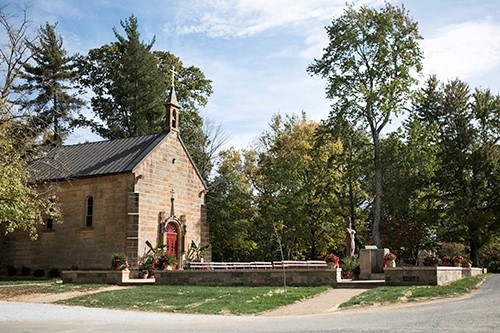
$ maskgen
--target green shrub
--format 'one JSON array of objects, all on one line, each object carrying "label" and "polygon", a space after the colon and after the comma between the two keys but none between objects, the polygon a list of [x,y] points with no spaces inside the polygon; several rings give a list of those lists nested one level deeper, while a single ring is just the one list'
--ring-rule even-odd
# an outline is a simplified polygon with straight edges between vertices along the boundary
[{"label": "green shrub", "polygon": [[464,245],[459,243],[449,242],[451,243],[442,243],[438,251],[438,255],[442,258],[446,257],[448,258],[452,258],[456,256],[465,256],[466,254],[466,249]]},{"label": "green shrub", "polygon": [[37,269],[36,271],[35,269],[33,276],[36,277],[43,277],[45,275],[45,271],[42,269]]},{"label": "green shrub", "polygon": [[60,277],[61,274],[57,268],[51,268],[48,273],[49,278],[55,278]]},{"label": "green shrub", "polygon": [[342,264],[341,267],[344,271],[344,274],[347,273],[347,276],[343,275],[347,277],[353,279],[357,279],[360,272],[360,267],[358,258],[356,255],[352,257],[347,257],[342,260]]},{"label": "green shrub", "polygon": [[484,246],[480,250],[480,265],[488,269],[488,272],[493,273],[500,273],[500,240],[498,239]]},{"label": "green shrub", "polygon": [[8,276],[15,276],[17,274],[18,270],[17,268],[11,265],[10,264],[7,268],[7,272]]},{"label": "green shrub", "polygon": [[31,269],[29,267],[23,266],[22,265],[21,271],[21,275],[24,276],[29,276],[31,272]]}]

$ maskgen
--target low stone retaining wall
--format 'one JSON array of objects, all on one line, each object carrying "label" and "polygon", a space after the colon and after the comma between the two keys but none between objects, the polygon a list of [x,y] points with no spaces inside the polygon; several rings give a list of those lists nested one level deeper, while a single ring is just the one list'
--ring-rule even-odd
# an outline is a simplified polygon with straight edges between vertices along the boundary
[{"label": "low stone retaining wall", "polygon": [[437,266],[435,267],[407,267],[385,268],[385,285],[390,286],[426,285],[445,285],[462,278],[466,276],[473,276],[482,274],[483,270],[480,268],[466,268],[442,266]]},{"label": "low stone retaining wall", "polygon": [[[215,286],[282,286],[284,281],[282,270],[253,270],[225,271],[203,270],[181,270],[179,271],[156,271],[155,276],[156,284],[173,285],[192,285]],[[329,269],[324,270],[286,269],[286,283],[290,286],[312,286],[329,285],[335,287],[340,276],[341,270]]]},{"label": "low stone retaining wall", "polygon": [[91,270],[87,271],[80,270],[76,271],[62,271],[62,279],[64,283],[92,283],[115,284],[119,284],[128,280],[130,272],[128,271],[115,271],[111,270],[109,271]]}]

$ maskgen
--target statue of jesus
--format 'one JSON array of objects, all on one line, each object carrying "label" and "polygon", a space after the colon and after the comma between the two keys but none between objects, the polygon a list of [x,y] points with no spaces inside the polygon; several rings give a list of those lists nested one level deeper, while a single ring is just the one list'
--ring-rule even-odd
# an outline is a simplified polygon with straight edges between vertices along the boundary
[{"label": "statue of jesus", "polygon": [[347,225],[346,232],[346,257],[350,257],[354,256],[355,248],[355,237],[356,231],[352,228],[351,221],[350,217],[346,217],[346,227]]}]

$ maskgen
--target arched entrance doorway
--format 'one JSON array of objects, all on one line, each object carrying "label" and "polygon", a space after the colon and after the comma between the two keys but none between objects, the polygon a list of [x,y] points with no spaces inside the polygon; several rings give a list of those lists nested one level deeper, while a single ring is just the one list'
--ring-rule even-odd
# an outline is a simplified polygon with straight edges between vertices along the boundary
[{"label": "arched entrance doorway", "polygon": [[164,243],[166,246],[166,252],[171,255],[178,257],[178,253],[177,248],[178,250],[179,232],[176,223],[175,223],[171,221],[166,224],[165,229],[165,236]]}]

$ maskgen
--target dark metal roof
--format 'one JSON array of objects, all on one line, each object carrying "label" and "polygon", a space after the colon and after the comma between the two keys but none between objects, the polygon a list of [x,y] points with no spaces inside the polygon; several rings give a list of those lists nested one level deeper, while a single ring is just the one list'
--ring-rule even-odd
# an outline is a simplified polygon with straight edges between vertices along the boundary
[{"label": "dark metal roof", "polygon": [[54,180],[86,177],[130,172],[160,143],[168,136],[168,132],[158,134],[137,137],[71,145],[56,147],[43,158],[30,164],[30,170],[35,180]]}]

